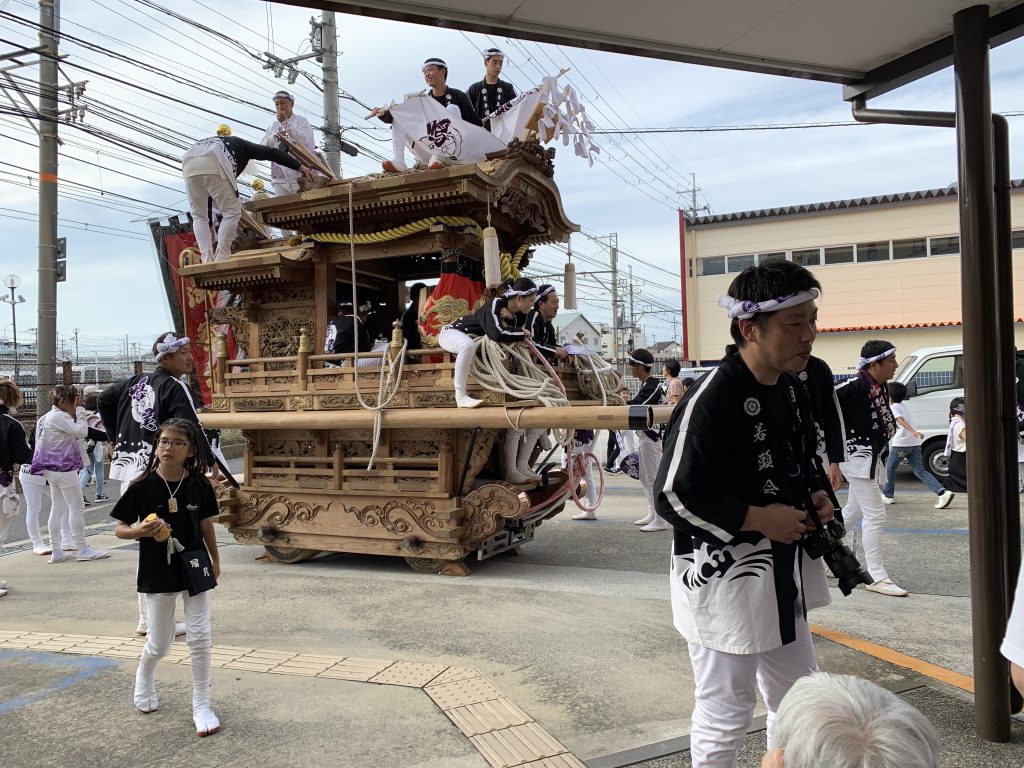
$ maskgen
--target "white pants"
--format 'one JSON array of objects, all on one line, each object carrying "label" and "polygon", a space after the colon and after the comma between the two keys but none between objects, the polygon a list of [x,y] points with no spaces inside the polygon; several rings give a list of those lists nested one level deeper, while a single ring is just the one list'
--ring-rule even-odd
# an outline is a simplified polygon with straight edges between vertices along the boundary
[{"label": "white pants", "polygon": [[875,582],[888,578],[881,556],[881,539],[885,521],[885,509],[878,483],[875,479],[849,477],[848,482],[848,496],[847,503],[843,510],[844,521],[850,529],[857,520],[863,519],[862,532],[862,541],[865,557],[865,566],[871,577]]},{"label": "white pants", "polygon": [[795,641],[765,653],[741,655],[712,650],[691,642],[688,647],[695,678],[695,701],[690,734],[692,767],[697,768],[736,768],[739,751],[751,722],[756,703],[755,682],[768,709],[767,722],[768,750],[773,748],[772,730],[776,711],[783,697],[797,679],[818,670],[810,630],[798,613]]},{"label": "white pants", "polygon": [[[136,676],[135,700],[155,694],[155,671],[157,663],[169,652],[175,635],[175,606],[178,593],[145,594],[150,621],[149,630]],[[202,706],[209,706],[212,633],[209,591],[190,597],[187,592],[180,593],[184,599],[186,626],[186,638],[190,652],[194,687],[193,692],[193,711]]]},{"label": "white pants", "polygon": [[69,527],[74,545],[80,550],[86,546],[84,520],[84,499],[77,471],[60,472],[49,470],[44,470],[43,478],[51,485],[51,508],[48,525],[51,548],[55,551],[62,548],[62,532]]},{"label": "white pants", "polygon": [[454,377],[454,388],[457,394],[465,395],[474,355],[474,338],[463,332],[453,328],[446,327],[441,329],[438,338],[439,345],[444,349],[456,355]]},{"label": "white pants", "polygon": [[204,263],[214,259],[208,201],[210,197],[223,217],[217,232],[217,260],[226,258],[230,255],[232,244],[236,236],[241,214],[241,205],[237,190],[230,180],[221,175],[207,174],[185,176],[185,184],[191,213],[193,220],[193,231]]},{"label": "white pants", "polygon": [[45,549],[45,544],[40,529],[39,517],[44,496],[49,497],[50,492],[45,479],[39,476],[33,475],[26,471],[19,474],[26,506],[26,526],[28,535],[35,549]]},{"label": "white pants", "polygon": [[639,479],[644,489],[647,501],[649,515],[653,520],[657,518],[654,487],[659,466],[662,456],[662,446],[661,441],[654,441],[643,434],[637,434],[639,461]]}]

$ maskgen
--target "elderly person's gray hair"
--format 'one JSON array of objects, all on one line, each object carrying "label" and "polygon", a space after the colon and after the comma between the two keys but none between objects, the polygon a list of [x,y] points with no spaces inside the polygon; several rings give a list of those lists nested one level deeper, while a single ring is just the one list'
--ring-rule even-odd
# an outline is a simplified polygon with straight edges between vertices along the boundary
[{"label": "elderly person's gray hair", "polygon": [[773,747],[783,750],[782,761],[785,768],[937,768],[940,762],[940,744],[936,731],[928,719],[913,706],[886,689],[854,676],[819,673],[800,678],[790,689],[780,704],[773,726]]}]

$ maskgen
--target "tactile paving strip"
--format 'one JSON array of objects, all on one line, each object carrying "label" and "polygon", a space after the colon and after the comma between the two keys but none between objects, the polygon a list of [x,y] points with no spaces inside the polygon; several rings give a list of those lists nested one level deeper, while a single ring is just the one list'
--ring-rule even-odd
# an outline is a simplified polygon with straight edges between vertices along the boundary
[{"label": "tactile paving strip", "polygon": [[[308,654],[230,646],[212,646],[211,666],[257,672],[337,679],[423,689],[494,768],[586,768],[584,764],[512,702],[474,668],[391,660]],[[145,642],[143,637],[132,638],[0,630],[0,649],[20,649],[138,660]],[[162,663],[190,664],[190,652],[182,637],[177,639]]]},{"label": "tactile paving strip", "polygon": [[501,692],[492,684],[481,676],[477,676],[439,685],[432,685],[426,688],[427,693],[442,710],[446,710],[480,703],[485,701],[502,697]]},{"label": "tactile paving strip", "polygon": [[445,713],[465,736],[470,737],[481,735],[488,732],[533,722],[532,718],[507,698],[503,697],[480,703],[446,710]]},{"label": "tactile paving strip", "polygon": [[373,683],[422,688],[433,680],[440,674],[446,670],[446,665],[397,661],[385,670],[371,678],[369,682]]},{"label": "tactile paving strip", "polygon": [[529,762],[553,757],[567,752],[566,748],[534,722],[470,737],[470,740],[494,768],[513,768]]}]

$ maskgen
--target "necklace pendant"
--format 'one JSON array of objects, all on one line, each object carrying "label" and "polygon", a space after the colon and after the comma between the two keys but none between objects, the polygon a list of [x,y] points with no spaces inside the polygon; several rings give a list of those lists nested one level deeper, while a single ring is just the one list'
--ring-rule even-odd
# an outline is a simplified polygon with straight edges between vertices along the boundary
[{"label": "necklace pendant", "polygon": [[168,510],[172,513],[177,513],[178,509],[177,499],[171,497],[168,501]]}]

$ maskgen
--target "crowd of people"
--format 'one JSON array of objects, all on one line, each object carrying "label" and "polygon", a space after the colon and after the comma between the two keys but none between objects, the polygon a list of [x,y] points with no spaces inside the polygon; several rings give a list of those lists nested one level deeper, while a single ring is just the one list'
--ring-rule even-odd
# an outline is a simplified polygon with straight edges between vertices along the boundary
[{"label": "crowd of people", "polygon": [[[212,484],[220,476],[208,434],[203,430],[184,376],[194,370],[189,339],[170,332],[161,334],[152,347],[154,370],[102,390],[59,384],[49,393],[52,408],[37,419],[35,429],[27,435],[16,414],[24,399],[16,383],[0,381],[0,546],[19,505],[13,473],[17,465],[26,508],[26,525],[34,555],[47,556],[50,564],[99,561],[112,557],[109,551],[92,547],[86,540],[84,517],[88,481],[95,477],[96,490],[92,503],[106,503],[104,481],[120,482],[120,494],[110,516],[117,520],[116,537],[140,540],[137,582],[139,617],[136,633],[147,636],[136,678],[134,701],[141,713],[153,712],[158,706],[154,677],[156,665],[176,635],[186,634],[193,674],[193,720],[199,737],[216,733],[221,726],[209,703],[211,627],[208,593],[219,576],[220,566],[212,521],[218,512]],[[51,508],[45,539],[38,521],[43,500],[48,495]],[[112,446],[109,477],[104,478],[103,457],[106,445]],[[177,596],[182,595],[186,622],[175,622]],[[209,578],[196,577],[187,565],[194,561],[202,564]],[[7,584],[0,581],[0,597],[7,595]]]}]

